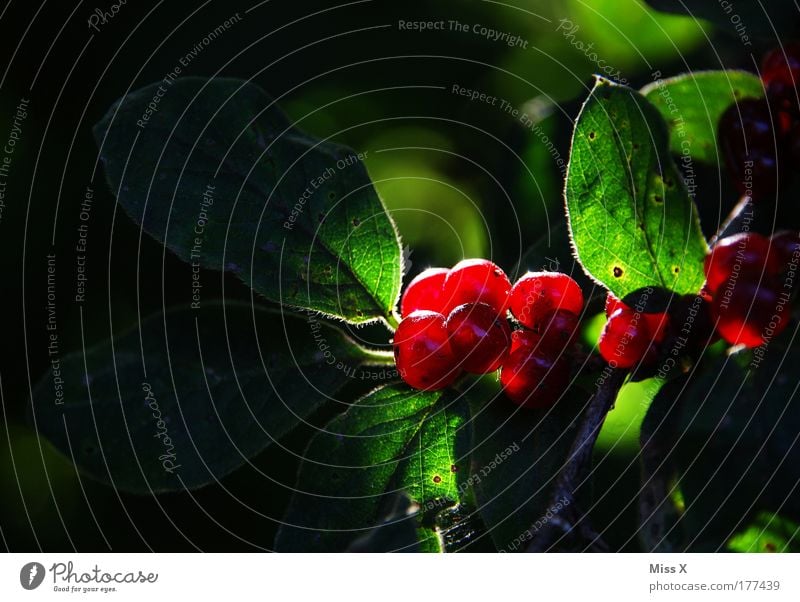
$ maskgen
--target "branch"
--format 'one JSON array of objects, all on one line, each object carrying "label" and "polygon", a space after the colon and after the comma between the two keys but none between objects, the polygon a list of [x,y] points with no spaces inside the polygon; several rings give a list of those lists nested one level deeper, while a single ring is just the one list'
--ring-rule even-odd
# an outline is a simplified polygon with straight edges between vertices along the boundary
[{"label": "branch", "polygon": [[613,405],[627,375],[627,370],[613,369],[608,377],[599,385],[587,408],[566,461],[558,475],[551,500],[551,508],[556,507],[563,508],[541,528],[531,527],[533,538],[527,552],[546,552],[567,535],[579,534],[582,539],[591,541],[591,547],[601,551],[607,550],[607,546],[593,530],[578,508],[575,498],[575,490],[588,474],[591,463],[594,446],[606,416]]}]

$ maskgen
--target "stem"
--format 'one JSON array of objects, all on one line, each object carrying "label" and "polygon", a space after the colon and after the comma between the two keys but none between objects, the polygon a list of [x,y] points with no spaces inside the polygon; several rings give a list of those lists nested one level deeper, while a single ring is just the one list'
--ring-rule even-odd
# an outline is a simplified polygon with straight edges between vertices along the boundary
[{"label": "stem", "polygon": [[399,319],[395,312],[391,312],[384,316],[384,320],[392,332],[396,331],[396,330],[399,325]]},{"label": "stem", "polygon": [[534,536],[527,552],[542,552],[548,550],[564,537],[577,532],[584,539],[591,540],[591,546],[600,550],[606,550],[607,546],[591,528],[586,518],[578,509],[575,498],[575,490],[588,473],[591,462],[593,449],[606,416],[610,410],[627,375],[627,370],[613,369],[610,374],[598,387],[588,406],[570,450],[566,461],[557,478],[549,507],[563,507],[561,511],[540,528],[532,527],[531,532]]}]

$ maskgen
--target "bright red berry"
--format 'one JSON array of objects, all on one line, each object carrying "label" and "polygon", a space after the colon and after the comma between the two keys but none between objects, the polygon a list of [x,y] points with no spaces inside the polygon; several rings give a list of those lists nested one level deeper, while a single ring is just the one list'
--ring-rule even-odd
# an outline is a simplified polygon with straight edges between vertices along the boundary
[{"label": "bright red berry", "polygon": [[605,311],[606,317],[610,316],[613,313],[618,309],[630,309],[624,303],[610,292],[607,295],[605,306]]},{"label": "bright red berry", "polygon": [[598,344],[599,350],[603,358],[609,363],[621,368],[629,368],[641,362],[645,357],[651,344],[652,336],[642,315],[628,309],[621,308],[616,310],[608,319],[601,333]]},{"label": "bright red berry", "polygon": [[511,331],[506,319],[498,315],[496,310],[484,303],[464,304],[457,307],[450,313],[446,321],[446,326],[453,352],[460,361],[464,370],[476,374],[483,374],[498,370],[507,354],[511,343]]},{"label": "bright red berry", "polygon": [[781,108],[788,109],[796,107],[797,103],[797,88],[800,88],[800,44],[795,42],[786,44],[771,51],[764,56],[761,67],[761,77],[769,95]]},{"label": "bright red berry", "polygon": [[577,315],[581,313],[584,301],[582,292],[578,284],[566,274],[555,272],[527,272],[512,286],[509,304],[512,313],[520,323],[530,328],[537,328],[542,321],[553,312],[559,310]]},{"label": "bright red berry", "polygon": [[[647,313],[641,312],[640,315],[653,339],[657,343],[662,342],[666,335],[669,325],[669,315],[666,313]],[[634,311],[633,309],[609,292],[606,300],[605,311],[607,318],[620,308],[630,312]]]},{"label": "bright red berry", "polygon": [[401,321],[394,335],[393,345],[396,364],[401,377],[405,382],[416,389],[429,390],[443,389],[452,383],[459,374],[458,362],[451,348],[443,314],[419,309],[410,314]]},{"label": "bright red berry", "polygon": [[508,356],[501,369],[500,378],[505,393],[515,404],[528,408],[546,408],[554,404],[569,384],[569,364],[562,358],[554,359],[544,350],[538,348],[521,345]]},{"label": "bright red berry", "polygon": [[443,291],[444,283],[449,270],[445,268],[428,268],[415,277],[406,288],[401,301],[401,315],[406,316],[417,310],[428,310],[445,314]]},{"label": "bright red berry", "polygon": [[731,345],[740,344],[750,348],[759,346],[770,338],[779,334],[789,325],[789,308],[780,302],[777,286],[772,282],[759,283],[742,278],[732,278],[719,288],[711,305],[711,316],[716,322],[717,332]]},{"label": "bright red berry", "polygon": [[721,151],[728,169],[740,194],[749,196],[757,201],[774,196],[777,189],[778,155],[779,141],[776,132],[780,124],[776,122],[777,116],[772,114],[768,102],[764,99],[745,99],[734,104],[723,113],[718,125],[718,139]]},{"label": "bright red berry", "polygon": [[495,309],[500,316],[505,311],[511,286],[507,276],[497,265],[490,261],[483,259],[468,259],[460,262],[452,268],[445,279],[444,288],[444,305],[448,313],[458,306],[467,303],[485,303]]},{"label": "bright red berry", "polygon": [[729,279],[733,273],[745,275],[749,280],[758,279],[763,270],[765,278],[771,277],[780,271],[781,266],[774,254],[770,254],[770,241],[758,233],[742,233],[722,239],[714,246],[711,252],[705,259],[704,268],[706,276],[706,287],[713,295],[723,283]]}]

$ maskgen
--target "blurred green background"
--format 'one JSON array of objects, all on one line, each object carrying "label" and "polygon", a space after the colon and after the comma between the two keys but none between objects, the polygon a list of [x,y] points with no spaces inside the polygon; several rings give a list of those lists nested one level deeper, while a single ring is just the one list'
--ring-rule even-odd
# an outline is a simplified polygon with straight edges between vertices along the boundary
[{"label": "blurred green background", "polygon": [[[0,541],[10,550],[243,550],[269,548],[296,474],[297,458],[276,448],[253,462],[276,482],[266,485],[253,469],[241,469],[216,486],[193,492],[148,498],[126,495],[76,475],[73,466],[37,437],[26,419],[31,387],[49,367],[45,340],[46,254],[73,252],[80,203],[98,157],[90,128],[123,93],[160,79],[210,31],[238,11],[243,20],[193,59],[183,74],[251,78],[268,91],[303,129],[367,153],[367,166],[400,231],[410,262],[408,279],[429,265],[450,265],[467,256],[489,257],[510,271],[527,248],[564,219],[561,192],[573,120],[596,72],[617,73],[636,88],[649,82],[655,70],[669,76],[690,69],[753,68],[752,50],[697,21],[654,13],[639,0],[451,1],[322,3],[276,0],[263,4],[230,1],[205,3],[129,2],[97,32],[86,26],[94,5],[11,3],[1,23],[5,68],[0,90],[4,132],[10,129],[15,106],[24,97],[32,102],[15,157],[0,228],[4,282],[3,303],[2,421],[0,440]],[[143,316],[187,300],[187,267],[167,253],[118,211],[100,173],[95,177],[83,342],[76,306],[69,304],[73,273],[59,272],[61,353],[100,341],[137,322],[137,308]],[[635,390],[618,402],[599,441],[596,489],[605,495],[594,510],[595,525],[613,546],[635,551],[635,494],[638,490],[637,433],[647,403],[643,391]],[[711,172],[700,187],[701,211],[718,216],[720,199],[731,198]],[[402,31],[397,21],[454,20],[469,26],[469,31]],[[521,38],[527,47],[511,46],[471,32],[475,24]],[[452,93],[453,85],[497,98],[494,104]],[[241,282],[225,279],[226,296],[250,299]],[[290,448],[301,448],[310,433],[299,429]],[[364,330],[358,336],[385,340],[386,332]],[[237,498],[258,511],[243,512]],[[141,267],[137,302],[137,259]]]}]

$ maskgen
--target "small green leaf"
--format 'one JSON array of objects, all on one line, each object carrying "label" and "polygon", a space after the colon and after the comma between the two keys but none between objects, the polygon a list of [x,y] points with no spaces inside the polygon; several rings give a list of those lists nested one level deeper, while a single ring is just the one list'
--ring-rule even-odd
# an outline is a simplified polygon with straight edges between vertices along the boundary
[{"label": "small green leaf", "polygon": [[546,521],[548,515],[561,510],[552,506],[551,496],[557,474],[565,462],[575,435],[575,426],[588,397],[584,394],[565,394],[555,407],[547,410],[526,410],[513,405],[495,388],[495,394],[489,396],[491,388],[486,387],[482,395],[474,394],[470,396],[473,430],[471,468],[466,482],[474,489],[476,506],[488,533],[498,550],[510,552],[525,550],[530,543],[532,527],[536,528],[537,521]]},{"label": "small green leaf", "polygon": [[54,373],[47,373],[33,393],[33,414],[37,429],[85,473],[122,490],[142,493],[181,490],[203,486],[227,475],[288,432],[338,391],[363,364],[379,360],[358,347],[338,330],[320,322],[312,315],[302,318],[237,304],[211,305],[197,311],[178,310],[151,316],[137,328],[95,347],[63,357],[59,369],[64,388],[63,404],[55,404],[52,391]]},{"label": "small green leaf", "polygon": [[314,437],[306,450],[293,497],[276,540],[276,549],[284,551],[342,551],[354,540],[379,525],[395,492],[404,492],[420,506],[417,525],[420,548],[424,551],[441,550],[440,540],[432,517],[440,510],[459,503],[463,489],[459,484],[459,478],[466,468],[463,454],[468,442],[466,401],[455,392],[435,392],[415,391],[402,384],[385,386],[364,397]]},{"label": "small green leaf", "polygon": [[733,103],[744,98],[761,98],[764,94],[763,86],[758,76],[744,71],[729,70],[725,71],[697,71],[654,82],[640,91],[661,113],[670,130],[670,148],[673,153],[680,156],[680,161],[687,162],[693,159],[717,165],[719,161],[717,142],[717,125],[722,114]]},{"label": "small green leaf", "polygon": [[698,291],[704,282],[703,261],[707,247],[699,225],[696,207],[685,189],[681,175],[670,157],[668,132],[659,112],[640,93],[598,77],[595,87],[580,112],[574,132],[566,188],[566,198],[571,235],[579,260],[589,275],[620,298],[640,289],[659,287],[685,294]]},{"label": "small green leaf", "polygon": [[728,550],[736,552],[749,553],[800,552],[800,525],[776,514],[763,512],[758,514],[753,522],[731,538],[727,546]]},{"label": "small green leaf", "polygon": [[[134,221],[183,260],[203,268],[230,271],[269,300],[286,305],[313,309],[357,324],[383,317],[390,321],[399,294],[402,268],[400,247],[394,226],[376,193],[360,156],[345,147],[313,138],[298,130],[259,87],[241,80],[189,78],[144,87],[117,102],[94,130],[111,188]],[[147,107],[155,102],[156,112]]]}]

